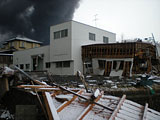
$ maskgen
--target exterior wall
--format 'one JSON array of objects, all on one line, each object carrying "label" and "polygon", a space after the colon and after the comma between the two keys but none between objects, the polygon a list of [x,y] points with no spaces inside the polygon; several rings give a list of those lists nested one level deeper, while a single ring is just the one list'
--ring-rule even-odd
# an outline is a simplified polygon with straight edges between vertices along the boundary
[{"label": "exterior wall", "polygon": [[[71,75],[73,72],[74,67],[72,55],[72,45],[71,38],[72,40],[71,35],[71,22],[67,22],[53,26],[51,26],[50,31],[50,52],[51,50],[50,55],[51,67],[50,71],[51,70],[53,74],[62,75]],[[65,30],[63,29],[68,29],[68,36],[66,37],[55,39],[54,38],[54,32],[60,31],[61,30]],[[56,62],[60,62],[62,61],[70,61],[70,67],[63,67],[57,68],[56,66]]]},{"label": "exterior wall", "polygon": [[[43,47],[26,50],[15,52],[13,57],[14,65],[26,64],[30,64],[30,68],[32,64],[32,56],[40,54],[44,54],[44,57],[43,70],[48,70],[54,74],[59,75],[72,75],[76,73],[79,69],[82,73],[83,71],[83,67],[81,53],[81,46],[84,45],[100,43],[103,43],[103,36],[108,37],[109,39],[109,43],[114,42],[115,42],[116,38],[116,37],[115,33],[113,33],[106,31],[90,26],[77,22],[73,21],[69,21],[64,23],[52,26],[51,25],[50,32],[50,46]],[[68,31],[68,36],[62,38],[54,39],[54,32],[55,32],[59,31],[67,29]],[[70,63],[70,67],[57,67],[57,62],[65,62],[67,61],[71,62]],[[96,34],[96,39],[95,41],[89,40],[89,33],[93,33]],[[51,63],[51,67],[47,69],[46,67],[45,69],[45,62],[49,62]],[[27,47],[28,46],[30,44],[26,43]],[[29,69],[32,70],[33,68]]]},{"label": "exterior wall", "polygon": [[[50,71],[54,71],[53,74],[75,74],[79,69],[82,73],[83,71],[83,67],[81,53],[81,46],[84,45],[99,43],[103,43],[103,36],[107,37],[109,38],[109,42],[115,42],[116,38],[116,35],[113,33],[106,31],[90,26],[77,22],[73,21],[69,21],[61,24],[56,25],[51,27],[50,31],[50,49],[54,52],[50,52],[50,61],[52,62],[51,67],[52,70]],[[68,36],[63,38],[58,39],[54,39],[54,32],[62,30],[65,30],[63,29],[68,29]],[[56,68],[56,66],[55,65],[57,61],[73,61],[71,62],[70,63],[70,68]],[[96,39],[95,41],[89,40],[89,33],[95,33],[96,35]]]},{"label": "exterior wall", "polygon": [[[105,70],[103,69],[99,69],[98,59],[99,61],[99,59],[95,58],[96,59],[92,59],[93,71],[94,74],[97,75],[103,75]],[[101,60],[106,60],[104,59],[100,59]]]},{"label": "exterior wall", "polygon": [[[130,72],[130,76],[132,76],[132,71],[133,63],[133,58],[106,58],[108,59],[100,58],[93,58],[92,60],[93,70],[93,74],[96,75],[104,75],[105,69],[100,69],[99,67],[98,60],[103,60],[107,62],[110,61],[112,62],[112,64],[110,76],[121,76],[123,72],[123,70],[113,70],[113,61],[122,61],[127,62],[127,61],[132,63],[131,65]],[[124,65],[123,67],[125,67]]]},{"label": "exterior wall", "polygon": [[[103,36],[108,37],[109,39],[109,43],[113,43],[116,42],[116,34],[114,33],[109,32],[101,29],[99,29],[95,27],[90,26],[80,23],[73,21],[72,24],[72,54],[74,62],[74,72],[75,74],[77,70],[81,70],[79,71],[83,72],[83,66],[82,59],[81,46],[86,45],[99,43],[103,43]],[[94,33],[96,35],[96,39],[95,41],[89,40],[89,33]]]},{"label": "exterior wall", "polygon": [[[32,57],[38,55],[44,55],[43,60],[43,70],[47,70],[46,66],[45,68],[45,63],[48,62],[49,62],[49,55],[50,49],[49,51],[49,46],[44,46],[42,47],[36,48],[25,50],[19,51],[12,53],[14,54],[13,57],[13,64],[16,65],[20,66],[20,64],[24,64],[24,68],[23,70],[31,70],[29,71],[33,70],[32,61]],[[25,66],[26,64],[30,64],[30,69],[26,69],[25,67],[27,66]]]},{"label": "exterior wall", "polygon": [[75,72],[73,71],[74,69],[74,62],[72,61],[70,61],[70,67],[66,68],[56,68],[56,63],[53,63],[52,61],[50,71],[51,72],[55,75],[73,75],[71,74]]},{"label": "exterior wall", "polygon": [[[59,61],[72,60],[71,52],[72,54],[71,47],[72,47],[71,44],[71,22],[67,22],[65,23],[59,24],[51,27],[50,30],[50,50],[53,52],[50,52],[50,61],[53,62]],[[68,29],[68,36],[63,38],[55,39],[54,38],[54,32],[60,31],[61,30],[65,30],[63,29]]]}]

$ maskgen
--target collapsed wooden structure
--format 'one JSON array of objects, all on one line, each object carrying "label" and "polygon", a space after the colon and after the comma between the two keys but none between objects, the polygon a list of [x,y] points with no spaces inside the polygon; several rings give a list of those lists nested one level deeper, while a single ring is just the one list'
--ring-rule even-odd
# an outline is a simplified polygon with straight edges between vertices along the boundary
[{"label": "collapsed wooden structure", "polygon": [[84,73],[91,72],[89,73],[99,74],[95,72],[98,70],[101,71],[103,75],[111,76],[110,75],[112,71],[112,70],[119,71],[117,70],[122,70],[122,75],[125,76],[130,76],[133,72],[133,74],[142,73],[147,73],[151,72],[152,66],[153,65],[156,63],[156,51],[155,46],[149,43],[139,42],[126,42],[124,43],[117,43],[99,44],[95,44],[82,46],[82,58],[84,66]]},{"label": "collapsed wooden structure", "polygon": [[[131,120],[144,120],[148,119],[153,120],[159,120],[160,118],[160,113],[149,108],[148,107],[148,103],[144,106],[141,105],[126,99],[126,96],[124,95],[120,98],[112,96],[100,94],[94,101],[106,107],[106,108],[101,107],[103,106],[96,105],[90,101],[84,100],[79,98],[78,95],[80,95],[84,97],[89,100],[90,100],[91,95],[90,93],[86,93],[83,89],[81,90],[75,90],[77,95],[69,94],[65,93],[67,92],[62,92],[60,89],[52,87],[52,89],[48,88],[50,89],[44,88],[48,85],[42,85],[44,86],[38,85],[33,85],[29,86],[21,85],[20,88],[32,88],[33,91],[33,88],[39,91],[43,90],[43,94],[47,112],[48,118],[50,120],[83,120],[93,119],[100,120],[106,120],[104,119],[112,120],[116,119],[117,120],[126,120],[124,119]],[[51,92],[46,92],[46,91],[50,91]]]},{"label": "collapsed wooden structure", "polygon": [[[103,91],[95,98],[92,97],[93,93],[86,93],[86,91],[82,89],[73,89],[60,86],[56,84],[50,85],[48,85],[44,83],[34,79],[24,72],[17,68],[21,72],[31,80],[32,84],[33,85],[19,85],[18,88],[24,89],[28,91],[32,91],[36,93],[37,97],[39,100],[43,109],[46,114],[47,119],[52,120],[90,120],[88,119],[95,120],[106,120],[104,119],[113,120],[144,120],[148,119],[153,120],[159,120],[160,118],[160,113],[152,109],[148,108],[148,103],[144,106],[141,105],[126,99],[126,95],[124,95],[120,98],[108,95],[103,95]],[[45,107],[42,103],[40,97],[38,97],[39,92],[42,92],[43,96],[43,100],[45,104]]]}]

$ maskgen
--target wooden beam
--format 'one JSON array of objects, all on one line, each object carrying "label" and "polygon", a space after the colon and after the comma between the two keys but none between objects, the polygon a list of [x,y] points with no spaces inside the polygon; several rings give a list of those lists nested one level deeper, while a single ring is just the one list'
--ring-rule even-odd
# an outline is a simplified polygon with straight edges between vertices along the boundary
[{"label": "wooden beam", "polygon": [[[92,101],[89,100],[91,99],[88,99],[78,94],[77,94],[74,92],[65,88],[54,83],[51,85],[54,86],[61,88],[60,89],[75,95],[83,99],[93,103],[99,106],[109,110],[112,111],[112,109],[105,106],[96,102]],[[16,69],[27,77],[32,81],[36,83],[41,85],[45,85],[45,84],[33,79],[33,78],[26,73],[22,70],[19,68],[15,66],[14,65],[15,69]],[[47,79],[52,80],[50,76],[48,76],[49,78]]]},{"label": "wooden beam", "polygon": [[[81,112],[83,113],[76,119],[78,120],[82,120],[89,112],[89,111],[93,110],[92,109],[95,105],[96,104],[91,104],[83,111],[85,112]],[[102,96],[103,94],[103,92],[100,93],[102,94],[98,96],[94,101],[94,102],[98,102]]]},{"label": "wooden beam", "polygon": [[[63,103],[57,110],[57,112],[60,112],[61,111],[70,104],[72,103],[70,102],[72,102],[78,97],[74,95],[72,99]],[[81,91],[77,92],[77,94],[82,94],[83,90],[79,90]]]},{"label": "wooden beam", "polygon": [[44,85],[20,85],[16,87],[20,88],[54,88],[52,86]]},{"label": "wooden beam", "polygon": [[[81,98],[90,102],[91,103],[93,103],[99,106],[109,110],[112,111],[112,109],[108,107],[93,101],[89,101],[91,100],[87,98],[72,91],[67,89],[64,87],[58,85],[54,83],[52,83],[53,85],[58,87],[62,90],[77,96]],[[50,77],[49,75],[49,80],[52,80]]]},{"label": "wooden beam", "polygon": [[55,107],[53,103],[53,101],[49,92],[44,92],[44,95],[43,93],[44,100],[46,107],[49,120],[60,120],[60,119],[57,112]]},{"label": "wooden beam", "polygon": [[146,103],[144,108],[144,112],[143,115],[142,120],[146,120],[147,118],[146,117],[147,115],[148,103]]},{"label": "wooden beam", "polygon": [[125,102],[126,95],[123,95],[121,99],[116,108],[109,119],[110,120],[115,120],[115,118],[120,109],[123,104],[124,100]]}]

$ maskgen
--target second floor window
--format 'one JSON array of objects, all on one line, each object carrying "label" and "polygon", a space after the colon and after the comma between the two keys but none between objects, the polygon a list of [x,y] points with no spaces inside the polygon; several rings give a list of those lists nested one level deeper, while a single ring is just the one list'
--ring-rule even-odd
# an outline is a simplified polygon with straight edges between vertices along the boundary
[{"label": "second floor window", "polygon": [[103,43],[108,43],[109,42],[109,38],[104,36],[103,37]]},{"label": "second floor window", "polygon": [[25,47],[25,43],[23,41],[21,44],[21,47]]},{"label": "second floor window", "polygon": [[61,38],[69,36],[68,35],[68,29],[63,29],[65,30],[62,30],[54,32],[54,39],[58,39]]},{"label": "second floor window", "polygon": [[95,41],[96,39],[96,35],[93,33],[89,33],[89,40]]},{"label": "second floor window", "polygon": [[58,32],[54,32],[54,39],[59,39],[60,37],[60,31],[56,31]]},{"label": "second floor window", "polygon": [[65,30],[61,30],[61,37],[67,37],[68,35],[68,30],[66,28]]}]

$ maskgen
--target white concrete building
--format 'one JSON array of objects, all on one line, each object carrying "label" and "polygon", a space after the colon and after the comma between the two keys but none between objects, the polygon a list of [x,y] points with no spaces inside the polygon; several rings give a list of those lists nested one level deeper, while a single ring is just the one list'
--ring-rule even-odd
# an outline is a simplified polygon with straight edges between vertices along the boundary
[{"label": "white concrete building", "polygon": [[84,45],[100,43],[111,43],[116,42],[116,34],[111,32],[107,31],[94,27],[74,21],[70,21],[62,23],[50,27],[50,45],[48,46],[21,51],[16,52],[14,53],[13,62],[16,66],[17,65],[25,70],[48,70],[54,74],[59,75],[71,75],[75,74],[77,70],[83,71],[83,65],[81,55],[81,46]]}]

